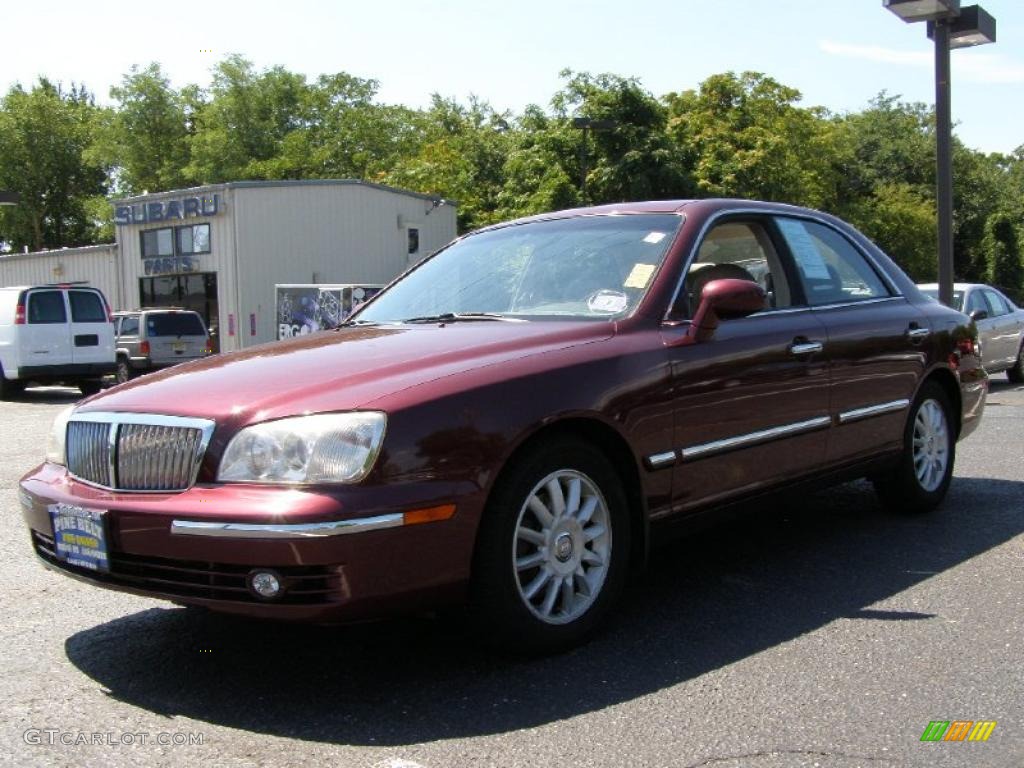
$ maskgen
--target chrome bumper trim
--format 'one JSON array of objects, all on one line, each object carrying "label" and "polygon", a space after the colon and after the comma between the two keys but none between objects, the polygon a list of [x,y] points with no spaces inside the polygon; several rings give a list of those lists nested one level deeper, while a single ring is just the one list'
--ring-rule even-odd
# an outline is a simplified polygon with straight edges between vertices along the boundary
[{"label": "chrome bumper trim", "polygon": [[911,404],[909,399],[898,400],[871,406],[850,410],[839,414],[839,423],[842,424],[879,415],[900,411],[905,409]]},{"label": "chrome bumper trim", "polygon": [[239,539],[286,539],[336,536],[403,526],[403,516],[400,512],[382,515],[348,520],[301,524],[260,524],[174,520],[171,525],[171,533],[175,535],[184,535]]},{"label": "chrome bumper trim", "polygon": [[826,427],[831,424],[831,417],[823,416],[807,420],[734,437],[683,448],[681,452],[684,461],[704,457],[713,454],[793,435]]}]

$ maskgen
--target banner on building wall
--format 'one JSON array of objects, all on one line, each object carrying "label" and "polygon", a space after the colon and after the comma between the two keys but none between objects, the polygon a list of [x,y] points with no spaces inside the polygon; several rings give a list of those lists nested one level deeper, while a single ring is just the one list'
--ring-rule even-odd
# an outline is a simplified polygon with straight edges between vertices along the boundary
[{"label": "banner on building wall", "polygon": [[381,285],[343,285],[291,284],[293,285],[276,285],[277,339],[285,339],[338,327],[352,312],[379,292]]}]

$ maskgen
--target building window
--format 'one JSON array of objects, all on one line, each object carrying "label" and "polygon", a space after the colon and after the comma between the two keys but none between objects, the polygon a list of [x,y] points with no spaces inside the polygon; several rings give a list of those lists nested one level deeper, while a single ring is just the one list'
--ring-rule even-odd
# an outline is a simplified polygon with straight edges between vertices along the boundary
[{"label": "building window", "polygon": [[142,258],[173,256],[173,237],[171,228],[164,228],[162,229],[149,230],[141,232],[142,252]]},{"label": "building window", "polygon": [[415,254],[419,252],[419,228],[408,228],[408,254]]},{"label": "building window", "polygon": [[210,253],[210,224],[199,224],[189,226],[180,227],[176,228],[178,253],[182,255]]}]

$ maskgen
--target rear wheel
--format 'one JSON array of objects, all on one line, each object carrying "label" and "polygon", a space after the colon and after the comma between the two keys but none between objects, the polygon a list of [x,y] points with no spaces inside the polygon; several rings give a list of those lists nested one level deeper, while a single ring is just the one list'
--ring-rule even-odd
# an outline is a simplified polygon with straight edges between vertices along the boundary
[{"label": "rear wheel", "polygon": [[82,393],[86,397],[97,394],[102,388],[102,383],[98,380],[83,380],[78,383],[78,387]]},{"label": "rear wheel", "polygon": [[600,451],[588,444],[563,438],[546,443],[511,466],[499,482],[485,511],[475,555],[472,607],[477,626],[489,643],[516,653],[549,653],[576,645],[594,631],[615,602],[623,586],[628,565],[630,527],[627,503],[617,471]]},{"label": "rear wheel", "polygon": [[128,382],[132,377],[132,372],[127,359],[123,358],[118,358],[115,376],[116,383],[120,384]]},{"label": "rear wheel", "polygon": [[1018,384],[1024,383],[1024,344],[1023,342],[1016,360],[1013,366],[1007,370],[1007,376],[1010,382]]},{"label": "rear wheel", "polygon": [[873,478],[876,490],[884,505],[892,511],[904,513],[922,513],[934,509],[945,497],[951,480],[955,455],[955,437],[949,399],[942,387],[934,382],[926,382],[914,402],[905,430],[903,453],[897,466],[887,474]]}]

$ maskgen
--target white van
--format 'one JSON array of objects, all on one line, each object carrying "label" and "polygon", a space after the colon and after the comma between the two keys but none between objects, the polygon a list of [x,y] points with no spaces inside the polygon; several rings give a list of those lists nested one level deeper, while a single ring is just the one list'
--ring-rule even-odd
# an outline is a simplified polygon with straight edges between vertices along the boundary
[{"label": "white van", "polygon": [[85,396],[99,392],[102,377],[116,371],[113,322],[109,305],[100,290],[77,284],[0,287],[0,398],[16,394],[28,383],[62,383],[79,387]]}]

